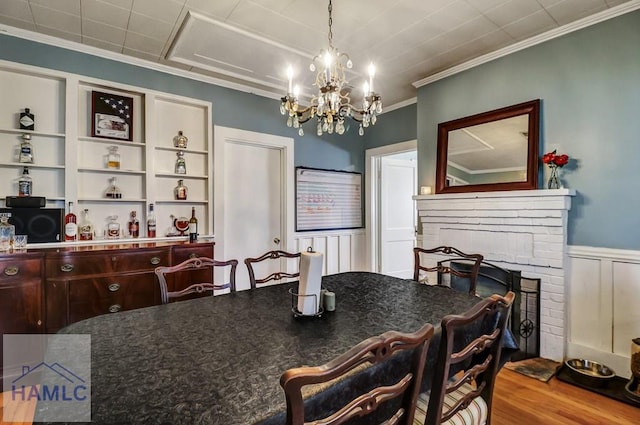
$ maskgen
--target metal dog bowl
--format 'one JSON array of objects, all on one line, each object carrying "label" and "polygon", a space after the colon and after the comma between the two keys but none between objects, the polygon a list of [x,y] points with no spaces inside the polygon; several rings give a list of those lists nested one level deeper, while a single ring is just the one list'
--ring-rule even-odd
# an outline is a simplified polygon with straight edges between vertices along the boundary
[{"label": "metal dog bowl", "polygon": [[598,388],[606,385],[616,376],[614,371],[605,365],[592,361],[584,359],[570,359],[565,361],[565,364],[572,378],[577,382],[586,386]]},{"label": "metal dog bowl", "polygon": [[640,380],[634,377],[632,377],[625,387],[625,395],[636,404],[640,404]]}]

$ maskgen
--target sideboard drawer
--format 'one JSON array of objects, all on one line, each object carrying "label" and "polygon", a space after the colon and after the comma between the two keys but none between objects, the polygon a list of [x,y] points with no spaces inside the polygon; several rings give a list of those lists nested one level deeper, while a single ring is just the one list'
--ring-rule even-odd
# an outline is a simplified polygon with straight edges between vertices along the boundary
[{"label": "sideboard drawer", "polygon": [[140,273],[142,274],[114,276],[90,279],[81,279],[70,281],[68,289],[69,313],[69,323],[71,323],[101,314],[107,314],[155,305],[159,303],[159,290],[154,273]]},{"label": "sideboard drawer", "polygon": [[16,258],[5,258],[0,261],[0,286],[17,282],[24,282],[30,280],[40,281],[42,276],[42,260],[39,258],[24,259],[16,256]]},{"label": "sideboard drawer", "polygon": [[76,276],[81,276],[124,272],[151,271],[161,265],[169,265],[169,248],[159,248],[157,249],[146,249],[139,252],[128,252],[106,251],[99,253],[66,255],[55,258],[48,257],[46,265],[48,278],[60,278],[67,279]]},{"label": "sideboard drawer", "polygon": [[192,258],[196,258],[205,257],[213,259],[214,257],[214,245],[211,243],[207,243],[203,244],[186,244],[173,247],[173,252],[172,265],[176,265],[182,262]]}]

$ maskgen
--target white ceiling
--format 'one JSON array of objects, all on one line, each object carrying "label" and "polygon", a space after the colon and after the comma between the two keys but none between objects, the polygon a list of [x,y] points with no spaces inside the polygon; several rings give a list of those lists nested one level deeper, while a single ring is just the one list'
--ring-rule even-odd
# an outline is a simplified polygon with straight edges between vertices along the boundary
[{"label": "white ceiling", "polygon": [[[221,79],[264,94],[282,95],[286,88],[286,65],[292,63],[296,70],[296,80],[312,81],[308,63],[327,43],[328,22],[327,1],[297,0],[0,0],[0,23],[9,34],[13,27],[35,32]],[[469,61],[593,16],[637,7],[637,0],[333,0],[333,40],[336,47],[351,56],[354,73],[348,76],[353,86],[360,87],[370,61],[376,64],[375,90],[382,94],[385,105],[400,104],[416,97],[414,83]]]}]

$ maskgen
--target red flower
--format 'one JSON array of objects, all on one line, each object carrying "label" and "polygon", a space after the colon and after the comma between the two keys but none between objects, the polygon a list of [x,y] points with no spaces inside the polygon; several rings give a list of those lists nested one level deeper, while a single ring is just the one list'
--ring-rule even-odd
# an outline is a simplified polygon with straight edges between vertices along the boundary
[{"label": "red flower", "polygon": [[568,163],[569,159],[568,155],[564,154],[560,155],[556,155],[556,149],[554,151],[544,154],[542,158],[542,162],[549,165],[551,167],[562,167]]}]

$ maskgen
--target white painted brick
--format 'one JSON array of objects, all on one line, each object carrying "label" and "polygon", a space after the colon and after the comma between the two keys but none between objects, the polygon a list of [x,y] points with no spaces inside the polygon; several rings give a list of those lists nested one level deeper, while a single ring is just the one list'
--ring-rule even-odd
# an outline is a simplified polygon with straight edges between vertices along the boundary
[{"label": "white painted brick", "polygon": [[564,320],[564,311],[550,310],[549,311],[549,316],[553,318],[562,319]]}]

